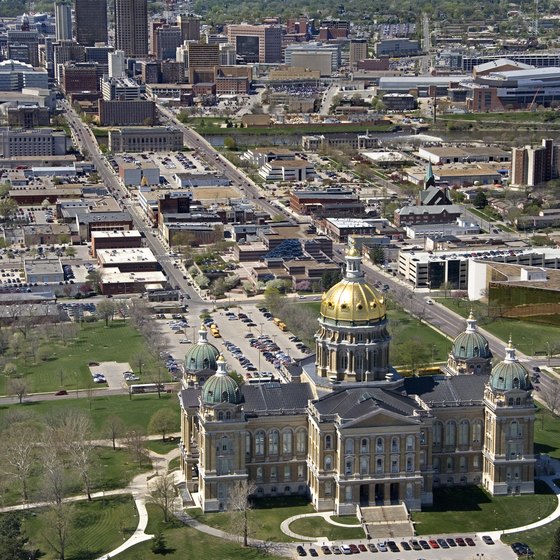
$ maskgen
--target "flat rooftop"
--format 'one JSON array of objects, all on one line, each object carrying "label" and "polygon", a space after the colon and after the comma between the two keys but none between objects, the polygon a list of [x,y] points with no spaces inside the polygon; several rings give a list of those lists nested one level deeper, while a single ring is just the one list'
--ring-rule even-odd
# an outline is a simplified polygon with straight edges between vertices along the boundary
[{"label": "flat rooftop", "polygon": [[35,260],[25,260],[24,265],[26,274],[63,274],[62,266],[59,260],[50,260],[39,259]]},{"label": "flat rooftop", "polygon": [[117,230],[113,231],[94,231],[91,235],[92,239],[109,239],[132,238],[137,238],[142,237],[142,233],[137,230]]},{"label": "flat rooftop", "polygon": [[98,259],[101,264],[114,265],[129,263],[155,263],[157,260],[150,248],[120,248],[118,249],[97,249],[96,254]]},{"label": "flat rooftop", "polygon": [[102,284],[105,285],[113,284],[148,283],[158,283],[165,284],[167,281],[166,277],[163,272],[159,271],[126,272],[121,272],[117,267],[114,272],[106,271],[102,278]]}]

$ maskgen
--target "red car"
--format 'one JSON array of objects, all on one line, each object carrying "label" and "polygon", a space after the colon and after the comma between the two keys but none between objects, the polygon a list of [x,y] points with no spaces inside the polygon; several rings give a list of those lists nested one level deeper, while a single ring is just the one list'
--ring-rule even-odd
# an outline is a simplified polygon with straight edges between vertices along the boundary
[{"label": "red car", "polygon": [[61,396],[68,395],[68,392],[65,390],[60,390],[55,393],[55,396]]},{"label": "red car", "polygon": [[460,537],[459,537],[455,538],[455,539],[458,546],[463,547],[467,546],[467,545],[464,539]]},{"label": "red car", "polygon": [[472,538],[468,537],[464,539],[467,545],[472,547],[475,546],[476,546],[474,540]]},{"label": "red car", "polygon": [[432,539],[431,539],[428,541],[430,546],[434,549],[439,549],[440,547],[436,540]]},{"label": "red car", "polygon": [[350,544],[348,545],[350,549],[352,554],[359,554],[360,550],[359,552],[358,546],[357,546],[354,544]]},{"label": "red car", "polygon": [[364,544],[360,544],[359,543],[358,548],[361,552],[367,552],[367,549],[365,545]]}]

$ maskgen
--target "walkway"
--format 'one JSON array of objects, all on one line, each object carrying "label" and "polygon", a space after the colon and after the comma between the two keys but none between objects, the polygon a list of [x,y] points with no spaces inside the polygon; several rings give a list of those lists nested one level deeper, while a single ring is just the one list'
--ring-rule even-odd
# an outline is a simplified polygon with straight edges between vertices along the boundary
[{"label": "walkway", "polygon": [[300,535],[292,531],[289,527],[295,521],[302,518],[315,517],[322,517],[328,523],[339,527],[352,528],[360,528],[361,526],[359,522],[354,525],[345,524],[333,521],[331,517],[334,514],[331,512],[325,513],[317,512],[319,513],[300,514],[287,519],[282,522],[280,528],[283,533],[292,538],[302,541],[309,541],[313,542],[318,541],[328,541],[328,537],[320,537],[318,536],[312,537]]}]

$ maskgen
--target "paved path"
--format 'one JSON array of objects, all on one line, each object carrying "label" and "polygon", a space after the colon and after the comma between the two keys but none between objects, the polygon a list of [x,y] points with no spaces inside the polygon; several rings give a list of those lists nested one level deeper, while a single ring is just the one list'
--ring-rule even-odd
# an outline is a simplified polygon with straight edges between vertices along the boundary
[{"label": "paved path", "polygon": [[319,513],[300,514],[287,519],[282,522],[280,528],[283,533],[295,539],[303,541],[328,541],[328,537],[312,537],[300,535],[294,532],[290,529],[290,525],[295,521],[302,518],[313,517],[321,517],[328,523],[339,527],[350,528],[360,528],[361,526],[358,522],[354,525],[340,523],[332,520],[332,512],[317,512]]}]

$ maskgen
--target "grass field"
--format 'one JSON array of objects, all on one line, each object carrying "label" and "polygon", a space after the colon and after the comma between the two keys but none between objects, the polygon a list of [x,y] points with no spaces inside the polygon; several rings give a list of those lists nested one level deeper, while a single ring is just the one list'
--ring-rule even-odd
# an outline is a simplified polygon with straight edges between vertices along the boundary
[{"label": "grass field", "polygon": [[555,416],[544,407],[537,402],[537,412],[535,421],[534,442],[534,447],[535,453],[547,454],[553,458],[560,459],[560,422],[557,416]]},{"label": "grass field", "polygon": [[[524,354],[533,355],[539,354],[545,355],[547,351],[547,343],[558,339],[558,324],[552,324],[548,325],[540,322],[532,322],[525,320],[497,318],[484,318],[486,314],[485,306],[477,302],[458,301],[453,298],[436,298],[438,302],[466,318],[472,307],[475,317],[480,318],[479,323],[481,327],[506,342],[511,334],[514,345]],[[556,318],[551,316],[551,323],[555,322]]]},{"label": "grass field", "polygon": [[535,486],[537,494],[533,495],[489,497],[482,489],[474,487],[462,488],[442,488],[434,490],[434,506],[412,514],[418,534],[423,535],[460,532],[464,533],[485,531],[502,530],[524,525],[545,517],[555,509],[557,500],[549,487],[544,482],[536,481]]},{"label": "grass field", "polygon": [[[107,328],[102,321],[93,323],[84,323],[80,329],[78,337],[64,345],[52,341],[42,344],[52,350],[52,358],[37,364],[26,365],[22,359],[14,360],[18,373],[24,376],[29,385],[28,392],[39,392],[56,391],[60,389],[73,390],[77,387],[84,389],[92,385],[91,374],[88,367],[88,363],[94,361],[99,362],[106,361],[131,362],[143,347],[143,339],[136,329],[122,321],[110,322]],[[6,377],[2,375],[0,379],[0,394],[6,394]]]},{"label": "grass field", "polygon": [[[122,544],[124,538],[128,538],[137,526],[138,520],[137,512],[131,496],[125,495],[91,501],[78,502],[73,505],[75,515],[69,534],[69,544],[65,560],[92,560]],[[53,560],[59,557],[48,544],[47,539],[52,536],[52,529],[46,522],[44,510],[36,510],[24,514],[24,521],[23,526],[33,547],[41,551],[43,560]]]},{"label": "grass field", "polygon": [[[97,397],[89,399],[82,393],[78,399],[71,395],[55,400],[0,406],[0,421],[8,411],[13,409],[31,411],[39,418],[47,419],[50,414],[56,414],[60,411],[67,409],[76,409],[89,412],[94,428],[94,437],[103,438],[107,437],[104,427],[107,417],[113,415],[119,416],[126,426],[138,426],[146,431],[151,417],[158,409],[167,407],[174,412],[178,412],[177,395],[164,393],[159,400],[157,394],[141,395],[133,395],[131,401],[127,395],[122,395],[103,397]],[[179,417],[177,413],[177,429],[179,429]]]},{"label": "grass field", "polygon": [[[301,498],[279,498],[274,498],[258,500],[254,508],[249,513],[250,536],[253,538],[278,542],[293,542],[291,538],[280,531],[280,523],[291,516],[307,513],[314,513],[313,507],[305,500]],[[214,513],[205,515],[199,510],[188,510],[191,516],[208,525],[226,531],[230,530],[230,513]]]},{"label": "grass field", "polygon": [[164,455],[177,448],[178,443],[178,439],[174,438],[173,439],[167,438],[165,442],[161,440],[150,440],[147,444],[147,448],[152,451],[160,455]]},{"label": "grass field", "polygon": [[[345,528],[330,524],[323,517],[310,517],[306,518],[301,518],[296,520],[290,524],[290,529],[299,535],[313,537],[324,537],[329,540],[338,540],[363,539],[365,536],[364,530],[360,527],[349,527]],[[358,520],[354,519],[355,523]]]},{"label": "grass field", "polygon": [[450,114],[440,118],[441,121],[478,121],[483,122],[488,121],[493,122],[516,123],[539,123],[548,122],[551,116],[560,118],[560,114],[555,112],[547,111],[538,112],[534,111],[524,112],[526,111],[513,111],[515,112],[495,113],[482,113]]},{"label": "grass field", "polygon": [[[148,461],[141,465],[135,462],[130,454],[125,449],[118,449],[114,452],[112,448],[102,447],[97,447],[96,452],[93,481],[93,491],[122,489],[127,486],[134,476],[151,469],[151,465]],[[2,506],[9,506],[21,503],[21,494],[19,484],[13,482],[5,477],[2,477],[0,485],[1,498],[0,502]],[[42,501],[44,497],[39,461],[28,482],[29,488],[30,501]],[[82,487],[74,473],[67,468],[65,478],[65,496],[82,494]]]},{"label": "grass field", "polygon": [[244,548],[232,541],[222,540],[176,523],[163,523],[161,512],[153,506],[148,505],[149,521],[147,532],[154,534],[158,530],[162,531],[165,538],[167,550],[164,555],[152,553],[150,542],[140,544],[120,554],[117,560],[150,560],[164,557],[168,560],[215,560],[219,559],[236,560],[285,560],[285,557],[277,556],[271,553],[267,553],[263,550],[252,548]]}]

